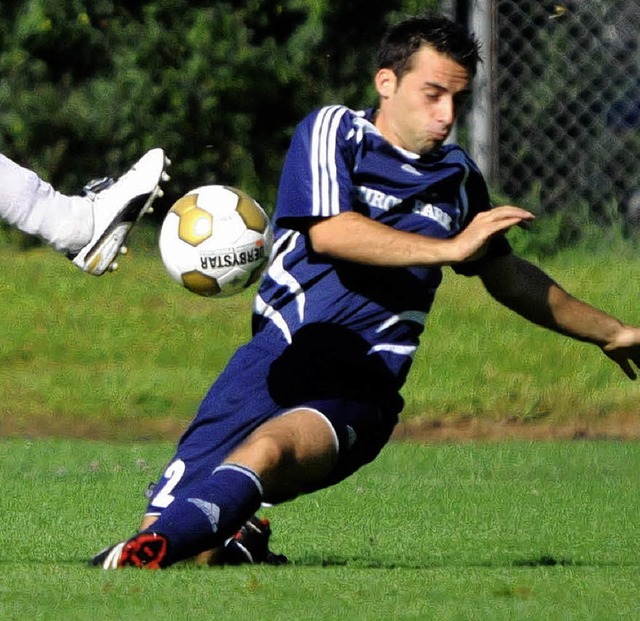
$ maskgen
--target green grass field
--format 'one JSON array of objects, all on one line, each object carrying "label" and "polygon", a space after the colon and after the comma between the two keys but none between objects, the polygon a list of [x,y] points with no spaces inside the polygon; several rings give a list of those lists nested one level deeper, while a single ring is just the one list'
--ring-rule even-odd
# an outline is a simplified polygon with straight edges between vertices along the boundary
[{"label": "green grass field", "polygon": [[[0,246],[0,305],[4,338],[0,339],[0,516],[0,620],[230,619],[329,619],[510,620],[637,619],[640,608],[638,542],[640,443],[619,441],[391,444],[377,461],[340,486],[266,511],[274,527],[273,549],[286,553],[293,563],[285,567],[200,568],[186,565],[159,572],[105,572],[87,567],[85,561],[102,547],[134,532],[144,505],[143,491],[173,453],[173,439],[190,419],[201,398],[234,348],[248,337],[251,293],[226,300],[203,300],[180,289],[165,275],[148,231],[133,243],[134,255],[123,260],[122,273],[97,279],[84,276],[48,248],[21,253]],[[510,419],[561,425],[566,420],[598,420],[606,427],[608,418],[623,411],[635,419],[640,388],[595,349],[530,326],[492,303],[476,282],[447,274],[407,387],[405,420],[475,419],[498,422]],[[607,254],[573,251],[546,263],[545,268],[571,291],[629,321],[640,323],[633,276],[640,271],[640,261],[626,248]]]},{"label": "green grass field", "polygon": [[[121,273],[91,279],[47,248],[19,253],[0,246],[0,305],[3,336],[0,342],[0,418],[4,433],[47,433],[61,436],[139,438],[172,436],[190,420],[203,395],[234,349],[249,336],[249,316],[253,293],[222,300],[199,299],[172,282],[164,271],[149,231],[132,241],[132,256],[123,259]],[[493,302],[475,279],[456,277],[447,269],[405,391],[405,418],[480,417],[497,420],[507,419],[563,421],[568,418],[600,418],[619,411],[635,411],[640,390],[594,347],[571,341],[525,322]],[[640,273],[640,261],[629,247],[610,253],[568,252],[543,266],[572,292],[630,322],[640,323],[634,275]]]},{"label": "green grass field", "polygon": [[0,616],[3,620],[228,619],[318,619],[373,620],[386,619],[459,619],[506,620],[635,619],[640,608],[640,563],[638,556],[640,497],[637,492],[637,473],[640,468],[640,445],[634,443],[574,442],[432,445],[392,444],[380,459],[337,487],[266,511],[274,527],[273,549],[287,553],[292,565],[280,567],[200,568],[186,565],[159,572],[128,570],[113,573],[87,567],[85,560],[104,545],[128,534],[134,528],[144,504],[141,492],[162,466],[173,446],[166,443],[113,444],[75,440],[6,440],[0,443],[1,513],[5,519],[0,534]]}]

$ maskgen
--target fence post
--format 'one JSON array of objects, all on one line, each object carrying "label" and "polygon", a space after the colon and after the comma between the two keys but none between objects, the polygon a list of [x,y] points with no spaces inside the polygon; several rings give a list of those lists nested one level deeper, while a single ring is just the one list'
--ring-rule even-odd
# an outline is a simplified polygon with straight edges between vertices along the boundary
[{"label": "fence post", "polygon": [[470,5],[470,30],[474,33],[481,45],[483,60],[479,65],[473,84],[472,106],[469,116],[470,153],[478,165],[488,183],[493,182],[495,169],[495,149],[493,109],[493,71],[495,55],[494,35],[495,13],[495,0],[471,0]]},{"label": "fence post", "polygon": [[[443,15],[451,20],[456,21],[457,13],[457,0],[441,0],[440,5],[440,10]],[[448,143],[457,143],[458,139],[458,122],[456,122],[453,127],[451,131],[447,140]]]}]

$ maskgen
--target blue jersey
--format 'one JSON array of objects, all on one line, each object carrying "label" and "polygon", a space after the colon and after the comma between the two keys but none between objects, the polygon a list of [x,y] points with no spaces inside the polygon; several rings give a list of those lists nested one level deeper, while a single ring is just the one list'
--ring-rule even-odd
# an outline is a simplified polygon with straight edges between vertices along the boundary
[{"label": "blue jersey", "polygon": [[[356,335],[364,347],[348,347],[349,339],[335,339],[342,342],[343,357],[369,357],[384,367],[386,380],[397,390],[405,381],[437,289],[442,279],[441,267],[384,268],[342,261],[315,253],[310,246],[306,233],[309,223],[316,219],[331,217],[343,212],[353,211],[397,229],[442,239],[457,235],[478,212],[491,207],[486,185],[477,167],[463,149],[455,145],[444,146],[428,155],[420,156],[393,146],[382,136],[373,123],[374,110],[353,111],[343,106],[327,106],[309,115],[296,129],[283,169],[273,221],[275,241],[271,260],[256,297],[253,322],[254,337],[263,347],[277,352],[292,344],[301,329],[314,325],[339,326],[344,334]],[[503,238],[490,248],[490,254],[503,254],[511,250]]]},{"label": "blue jersey", "polygon": [[[459,146],[446,146],[423,158],[391,146],[372,124],[373,111],[356,112],[334,105],[313,113],[297,127],[283,170],[274,222],[275,241],[269,266],[257,293],[253,318],[254,338],[238,350],[203,400],[197,415],[179,443],[178,450],[150,502],[148,513],[157,516],[174,498],[188,501],[201,486],[208,486],[212,471],[252,432],[267,421],[301,407],[324,416],[334,429],[339,459],[329,475],[309,482],[306,492],[338,482],[374,458],[389,439],[403,405],[399,390],[407,375],[442,275],[439,267],[384,268],[337,260],[314,252],[307,236],[309,222],[352,210],[394,228],[443,239],[458,234],[478,211],[490,208],[487,188],[475,165]],[[490,256],[510,251],[502,237],[488,249]],[[279,503],[282,495],[265,500]],[[473,265],[465,264],[464,272],[473,271]]]}]

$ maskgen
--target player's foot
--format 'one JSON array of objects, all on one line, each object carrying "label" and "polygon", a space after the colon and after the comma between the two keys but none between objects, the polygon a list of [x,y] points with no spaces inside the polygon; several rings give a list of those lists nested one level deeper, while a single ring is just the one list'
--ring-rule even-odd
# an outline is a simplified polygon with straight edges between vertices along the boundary
[{"label": "player's foot", "polygon": [[118,254],[126,252],[125,241],[132,227],[144,214],[152,211],[151,206],[156,197],[163,196],[159,183],[169,179],[165,169],[170,163],[163,150],[157,147],[149,151],[116,181],[106,178],[91,182],[85,186],[85,194],[91,199],[94,221],[93,235],[88,244],[77,253],[69,256],[74,264],[86,272],[98,276],[105,272],[117,269],[118,265],[115,260]]},{"label": "player's foot", "polygon": [[[272,552],[268,546],[271,532],[269,520],[253,516],[236,534],[221,547],[214,557],[203,561],[215,565],[263,564],[276,565],[288,564],[288,560],[286,556]],[[129,566],[152,569],[157,569],[166,565],[167,541],[162,535],[142,531],[127,541],[105,548],[89,561],[89,565],[106,569],[116,569]]]},{"label": "player's foot", "polygon": [[117,569],[130,566],[139,568],[154,569],[161,569],[167,554],[167,541],[164,536],[150,532],[141,532],[127,541],[106,548],[100,552],[89,561],[89,565],[109,569]]},{"label": "player's foot", "polygon": [[286,564],[288,560],[285,555],[273,553],[268,547],[271,530],[269,520],[253,516],[223,547],[219,560],[223,564],[234,565],[248,563],[278,565]]}]

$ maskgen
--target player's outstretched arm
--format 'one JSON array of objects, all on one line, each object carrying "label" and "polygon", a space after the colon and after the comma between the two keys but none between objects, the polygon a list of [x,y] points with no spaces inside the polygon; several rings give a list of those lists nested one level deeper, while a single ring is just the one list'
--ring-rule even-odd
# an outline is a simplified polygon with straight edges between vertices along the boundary
[{"label": "player's outstretched arm", "polygon": [[513,254],[486,263],[480,275],[484,286],[496,300],[525,318],[537,324],[580,341],[588,342],[598,345],[607,356],[617,363],[630,379],[637,379],[636,367],[640,367],[640,328],[624,324],[614,317],[572,296],[538,267]]},{"label": "player's outstretched arm", "polygon": [[451,265],[475,259],[483,254],[491,237],[505,232],[511,227],[520,225],[535,218],[530,212],[513,206],[502,206],[477,215],[461,233],[449,239],[440,239],[398,230],[356,212],[347,212],[314,222],[309,229],[309,237],[316,252],[344,260],[370,265],[397,267],[441,265]]}]

